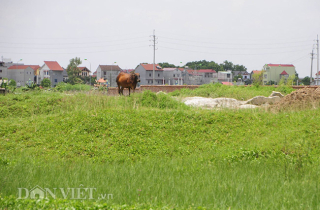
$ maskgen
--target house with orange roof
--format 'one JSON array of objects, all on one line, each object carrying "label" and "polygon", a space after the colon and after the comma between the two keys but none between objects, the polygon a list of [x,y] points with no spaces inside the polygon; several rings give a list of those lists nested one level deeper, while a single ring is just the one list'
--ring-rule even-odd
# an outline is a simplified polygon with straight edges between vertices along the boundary
[{"label": "house with orange roof", "polygon": [[155,82],[155,84],[153,84],[153,64],[149,64],[141,63],[136,67],[135,72],[140,74],[140,81],[141,81],[139,85],[161,85],[166,84],[166,82],[164,76],[164,71],[162,68],[159,64],[155,64],[154,68],[155,72],[154,76]]},{"label": "house with orange roof", "polygon": [[291,64],[265,64],[263,68],[264,72],[263,73],[263,84],[267,84],[269,82],[276,83],[274,84],[279,84],[281,78],[283,77],[286,79],[287,79],[291,76],[296,74],[295,66]]},{"label": "house with orange roof", "polygon": [[27,84],[36,83],[36,75],[38,72],[40,68],[40,66],[38,65],[13,65],[9,67],[7,72],[7,76],[9,80],[11,79],[15,80],[18,87],[23,86],[24,86]]},{"label": "house with orange roof", "polygon": [[42,80],[46,78],[50,79],[51,83],[51,86],[54,87],[60,82],[63,82],[63,72],[64,70],[57,61],[44,61],[44,65],[40,68],[40,72],[38,82],[38,84],[40,84]]}]

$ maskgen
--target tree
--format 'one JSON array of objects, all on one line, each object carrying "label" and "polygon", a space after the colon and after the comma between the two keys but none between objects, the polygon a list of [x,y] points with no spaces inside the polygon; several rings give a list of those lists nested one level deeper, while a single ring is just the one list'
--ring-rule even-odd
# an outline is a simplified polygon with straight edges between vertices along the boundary
[{"label": "tree", "polygon": [[46,78],[44,78],[41,82],[41,86],[46,88],[51,87],[51,83],[50,79]]},{"label": "tree", "polygon": [[234,71],[246,71],[247,69],[245,66],[241,65],[234,65]]},{"label": "tree", "polygon": [[78,67],[82,62],[79,57],[75,57],[75,58],[70,59],[70,62],[67,68],[68,78],[68,82],[73,85],[75,84],[82,83],[82,81],[79,75],[80,75],[81,71]]},{"label": "tree", "polygon": [[176,67],[174,64],[170,64],[166,62],[162,63],[157,63],[163,68],[176,68]]},{"label": "tree", "polygon": [[292,75],[288,77],[286,84],[287,86],[291,86],[294,85],[294,81],[296,76],[294,75]]},{"label": "tree", "polygon": [[278,85],[280,86],[284,86],[285,84],[285,77],[281,77],[281,78]]},{"label": "tree", "polygon": [[310,85],[310,78],[311,77],[307,76],[305,77],[300,81],[305,85]]},{"label": "tree", "polygon": [[257,73],[253,74],[253,85],[257,87],[260,87],[258,86],[262,85],[263,81],[263,76],[264,72],[263,70],[259,73]]},{"label": "tree", "polygon": [[222,65],[223,65],[224,70],[229,70],[233,71],[234,70],[234,66],[233,63],[226,60],[225,60]]}]

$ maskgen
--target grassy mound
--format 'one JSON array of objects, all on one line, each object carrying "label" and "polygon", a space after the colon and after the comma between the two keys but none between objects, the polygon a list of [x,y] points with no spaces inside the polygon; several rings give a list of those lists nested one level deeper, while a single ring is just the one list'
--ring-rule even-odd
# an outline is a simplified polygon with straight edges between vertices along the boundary
[{"label": "grassy mound", "polygon": [[294,89],[284,86],[279,87],[265,86],[228,86],[218,83],[214,84],[208,84],[202,85],[198,88],[193,90],[189,89],[185,89],[177,90],[169,94],[172,96],[178,96],[185,97],[196,96],[216,98],[221,97],[234,98],[238,100],[247,100],[254,97],[259,95],[264,96],[268,96],[274,91],[278,91],[284,94],[291,93]]},{"label": "grassy mound", "polygon": [[[147,91],[140,94],[134,94],[130,97],[112,97],[97,93],[73,93],[48,92],[13,94],[0,97],[0,143],[0,207],[11,209],[39,208],[44,209],[60,208],[97,209],[262,209],[317,209],[320,202],[319,183],[320,142],[318,137],[320,128],[319,119],[320,109],[272,113],[262,110],[221,110],[217,111],[192,109],[164,94],[157,94]],[[35,185],[57,191],[57,198],[48,200],[18,199],[18,188],[32,189]],[[78,188],[78,186],[96,188],[94,199],[72,199],[72,192],[65,200],[59,189]],[[104,194],[112,194],[112,199],[97,199]],[[234,89],[230,87],[221,96],[228,96]]]}]

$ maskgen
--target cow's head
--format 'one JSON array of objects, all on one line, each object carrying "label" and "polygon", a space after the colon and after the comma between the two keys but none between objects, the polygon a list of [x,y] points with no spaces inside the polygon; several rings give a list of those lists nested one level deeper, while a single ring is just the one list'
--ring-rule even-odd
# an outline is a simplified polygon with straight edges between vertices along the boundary
[{"label": "cow's head", "polygon": [[131,74],[134,78],[134,81],[139,82],[140,82],[140,74],[139,73],[135,73],[135,71],[132,71]]},{"label": "cow's head", "polygon": [[139,73],[135,73],[135,74],[137,78],[137,82],[140,82],[140,74]]}]

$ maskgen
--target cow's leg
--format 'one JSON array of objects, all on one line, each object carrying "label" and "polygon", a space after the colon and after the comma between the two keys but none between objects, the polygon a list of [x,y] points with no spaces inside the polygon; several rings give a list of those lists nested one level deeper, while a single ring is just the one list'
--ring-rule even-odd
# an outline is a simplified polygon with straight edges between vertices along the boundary
[{"label": "cow's leg", "polygon": [[124,87],[121,87],[121,92],[123,96],[123,93]]},{"label": "cow's leg", "polygon": [[130,95],[130,87],[128,88],[129,90],[129,97]]},{"label": "cow's leg", "polygon": [[119,95],[121,95],[120,92],[120,85],[118,85],[118,91]]}]

